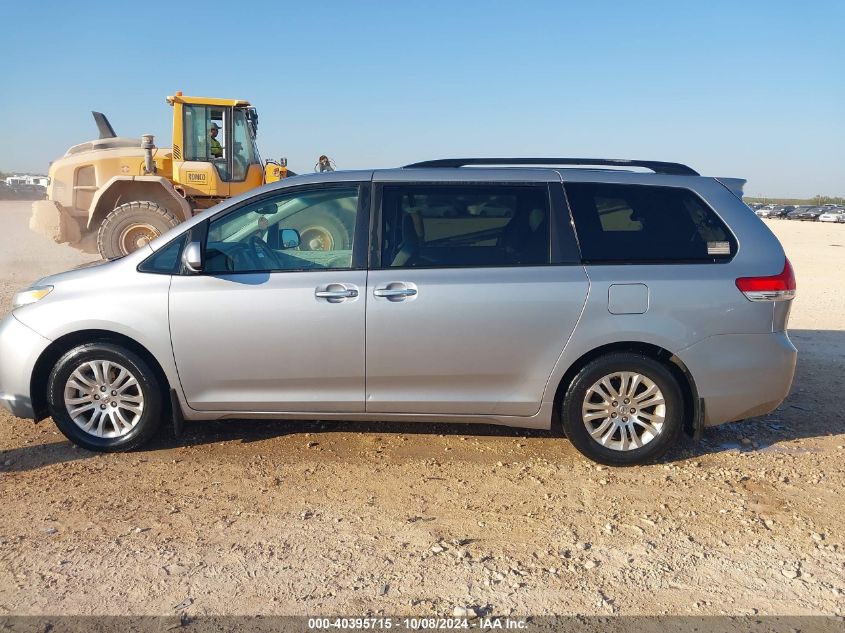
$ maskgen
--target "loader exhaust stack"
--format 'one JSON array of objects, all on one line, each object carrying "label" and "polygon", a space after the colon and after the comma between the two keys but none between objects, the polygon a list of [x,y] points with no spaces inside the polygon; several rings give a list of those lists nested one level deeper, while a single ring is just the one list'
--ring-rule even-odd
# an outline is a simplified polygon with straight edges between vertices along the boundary
[{"label": "loader exhaust stack", "polygon": [[150,134],[146,134],[141,136],[141,146],[144,151],[144,155],[145,165],[144,169],[145,175],[151,175],[156,173],[156,167],[153,158],[153,149],[155,149],[154,139],[154,135]]}]

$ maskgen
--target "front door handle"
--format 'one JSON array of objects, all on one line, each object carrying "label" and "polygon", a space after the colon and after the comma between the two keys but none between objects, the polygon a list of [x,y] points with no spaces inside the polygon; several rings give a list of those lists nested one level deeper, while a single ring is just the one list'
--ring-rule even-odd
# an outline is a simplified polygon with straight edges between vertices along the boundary
[{"label": "front door handle", "polygon": [[319,298],[353,298],[358,296],[358,290],[354,289],[347,289],[345,290],[334,290],[316,291],[315,296]]},{"label": "front door handle", "polygon": [[397,298],[404,298],[417,295],[417,290],[412,288],[379,288],[374,290],[374,295],[378,297]]},{"label": "front door handle", "polygon": [[329,303],[341,303],[350,300],[356,299],[359,295],[358,288],[351,284],[331,283],[324,286],[320,286],[315,289],[315,297],[319,300],[323,300]]}]

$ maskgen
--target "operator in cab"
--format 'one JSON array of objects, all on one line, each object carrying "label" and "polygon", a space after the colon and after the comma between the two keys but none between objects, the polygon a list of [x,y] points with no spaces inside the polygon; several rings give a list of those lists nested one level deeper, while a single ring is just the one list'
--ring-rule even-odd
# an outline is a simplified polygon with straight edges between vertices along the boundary
[{"label": "operator in cab", "polygon": [[217,139],[219,132],[219,127],[216,123],[212,122],[209,127],[209,151],[212,158],[222,158],[223,154],[223,149],[221,144]]}]

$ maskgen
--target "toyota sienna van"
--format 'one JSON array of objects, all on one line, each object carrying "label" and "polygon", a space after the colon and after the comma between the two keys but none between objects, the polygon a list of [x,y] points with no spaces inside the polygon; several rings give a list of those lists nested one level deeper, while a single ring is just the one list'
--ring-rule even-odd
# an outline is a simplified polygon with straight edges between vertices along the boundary
[{"label": "toyota sienna van", "polygon": [[777,238],[741,200],[742,180],[702,177],[686,165],[665,162],[553,158],[441,159],[395,169],[336,172],[293,177],[252,191],[203,212],[125,257],[47,277],[15,295],[13,311],[0,323],[0,404],[17,416],[39,420],[49,416],[73,443],[94,451],[132,450],[146,443],[162,425],[197,420],[248,418],[473,423],[544,429],[559,425],[570,442],[587,457],[604,464],[627,465],[657,460],[685,434],[699,438],[702,428],[769,413],[788,395],[797,355],[786,330],[796,285],[792,269]]}]

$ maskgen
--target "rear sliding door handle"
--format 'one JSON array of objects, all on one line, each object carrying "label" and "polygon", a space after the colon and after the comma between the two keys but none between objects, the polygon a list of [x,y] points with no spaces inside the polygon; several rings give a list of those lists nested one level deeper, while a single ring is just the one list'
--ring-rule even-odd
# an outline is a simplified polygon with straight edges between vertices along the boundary
[{"label": "rear sliding door handle", "polygon": [[374,296],[378,297],[395,298],[404,298],[414,296],[417,294],[417,290],[412,288],[378,288],[374,290]]}]

